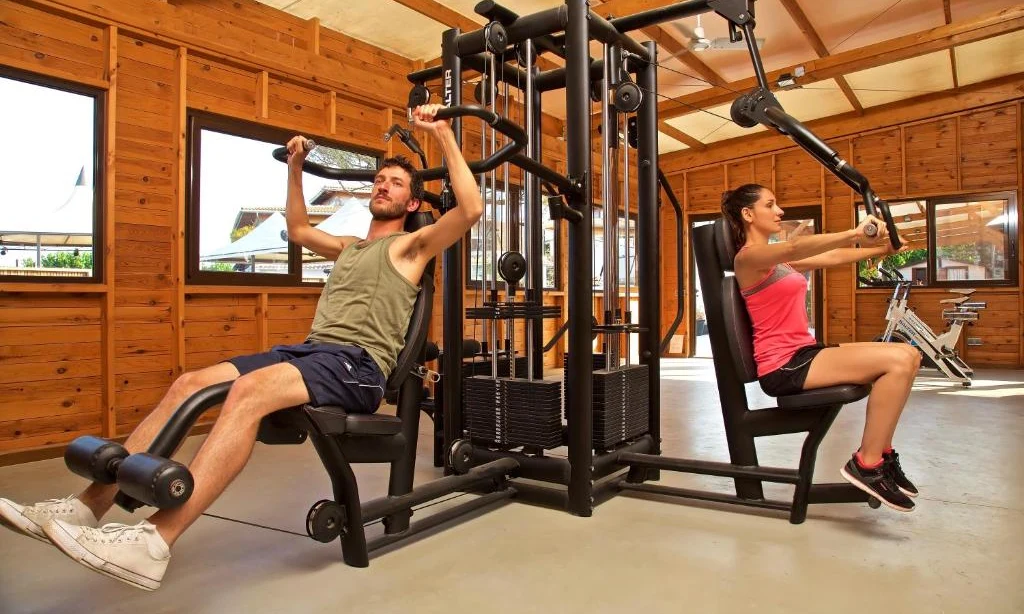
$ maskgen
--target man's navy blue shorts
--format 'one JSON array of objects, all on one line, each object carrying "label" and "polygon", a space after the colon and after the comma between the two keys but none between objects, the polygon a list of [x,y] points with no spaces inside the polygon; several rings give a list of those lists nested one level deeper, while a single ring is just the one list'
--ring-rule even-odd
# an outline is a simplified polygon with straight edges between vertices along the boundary
[{"label": "man's navy blue shorts", "polygon": [[357,346],[315,342],[292,345],[276,345],[268,352],[232,358],[228,360],[243,375],[264,367],[286,362],[296,367],[300,372],[310,397],[310,404],[316,406],[339,406],[349,413],[373,413],[377,410],[384,395],[385,377],[375,362],[363,348]]}]

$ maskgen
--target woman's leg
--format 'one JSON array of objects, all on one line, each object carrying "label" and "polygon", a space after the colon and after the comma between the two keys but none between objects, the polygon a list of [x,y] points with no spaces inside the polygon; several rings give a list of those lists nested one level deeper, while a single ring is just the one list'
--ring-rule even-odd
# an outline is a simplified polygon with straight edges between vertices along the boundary
[{"label": "woman's leg", "polygon": [[920,365],[920,353],[910,345],[895,343],[867,342],[847,344],[824,349],[816,355],[811,363],[803,389],[810,389],[850,383],[873,384],[868,400],[866,421],[860,449],[861,462],[869,466],[882,461],[882,453],[891,448],[893,435]]}]

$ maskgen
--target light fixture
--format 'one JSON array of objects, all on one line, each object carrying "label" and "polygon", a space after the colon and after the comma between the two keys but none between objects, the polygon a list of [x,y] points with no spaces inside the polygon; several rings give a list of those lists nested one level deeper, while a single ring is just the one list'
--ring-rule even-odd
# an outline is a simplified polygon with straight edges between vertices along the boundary
[{"label": "light fixture", "polygon": [[711,45],[711,41],[706,36],[705,31],[701,23],[701,16],[697,15],[697,25],[694,31],[694,37],[695,39],[691,47],[695,51],[701,51],[709,49]]}]

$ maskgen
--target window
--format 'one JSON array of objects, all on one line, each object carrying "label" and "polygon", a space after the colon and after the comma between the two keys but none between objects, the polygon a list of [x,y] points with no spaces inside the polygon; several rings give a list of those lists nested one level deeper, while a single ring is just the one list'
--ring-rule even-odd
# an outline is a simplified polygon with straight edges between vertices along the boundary
[{"label": "window", "polygon": [[[288,241],[285,214],[287,166],[272,157],[271,152],[285,143],[294,133],[196,112],[189,116],[189,283],[292,285],[302,282],[324,283],[334,264]],[[344,182],[317,177],[307,173],[303,175],[303,191],[311,224],[335,236],[366,236],[371,218],[369,203],[372,183]],[[309,159],[325,165],[346,168],[377,169],[378,157],[342,148],[316,137],[318,147],[309,153]]]},{"label": "window", "polygon": [[[525,208],[525,193],[519,186],[510,183],[508,191],[513,206],[509,212],[502,183],[493,195],[496,199],[497,211],[491,205],[492,192],[489,179],[484,186],[484,214],[480,221],[472,227],[466,249],[467,268],[468,272],[467,287],[479,287],[485,278],[490,284],[495,278],[493,263],[495,254],[499,259],[506,251],[520,251],[525,256],[526,227],[523,212]],[[544,289],[557,289],[559,281],[560,251],[559,227],[550,217],[549,207],[542,203],[542,231],[543,249],[542,260],[544,284]],[[511,227],[519,230],[513,233],[509,231],[509,213],[511,213]],[[499,275],[498,279],[499,287],[504,284]],[[519,286],[525,287],[525,279]],[[480,232],[485,235],[481,241]]]},{"label": "window", "polygon": [[[983,286],[1016,285],[1017,226],[1016,197],[1012,192],[923,199],[890,203],[890,210],[900,234],[911,249],[882,259],[878,262],[861,262],[858,267],[859,276],[869,279],[879,278],[877,267],[881,264],[922,286]],[[858,207],[858,220],[863,218],[863,206]],[[859,287],[870,287],[860,280]]]},{"label": "window", "polygon": [[4,142],[0,163],[4,179],[0,183],[0,279],[54,283],[102,281],[102,250],[93,247],[102,245],[103,166],[102,162],[104,93],[100,90],[6,69],[0,72],[0,97],[4,102],[4,110],[0,117],[0,129]]},{"label": "window", "polygon": [[[629,260],[627,264],[627,228],[624,216],[620,214],[618,218],[618,281],[620,289],[624,289],[627,279],[627,265],[631,288],[635,289],[638,285],[636,265],[637,221],[635,216],[631,215],[629,221],[629,233],[628,252]],[[603,209],[596,206],[593,209],[593,265],[594,269],[593,286],[594,291],[604,291],[604,269],[605,257],[604,226]]]}]

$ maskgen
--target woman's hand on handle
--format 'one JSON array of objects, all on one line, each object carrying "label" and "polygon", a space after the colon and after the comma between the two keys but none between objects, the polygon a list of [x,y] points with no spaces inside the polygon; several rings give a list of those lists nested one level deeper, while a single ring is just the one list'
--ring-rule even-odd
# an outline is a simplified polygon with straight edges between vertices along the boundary
[{"label": "woman's hand on handle", "polygon": [[888,232],[885,223],[881,220],[872,215],[867,215],[856,228],[855,242],[860,243],[866,246],[879,246],[888,241]]},{"label": "woman's hand on handle", "polygon": [[892,245],[890,241],[885,244],[886,254],[892,255],[893,254],[903,253],[914,249],[903,237],[897,234],[897,237],[902,245],[899,249],[895,249]]}]

